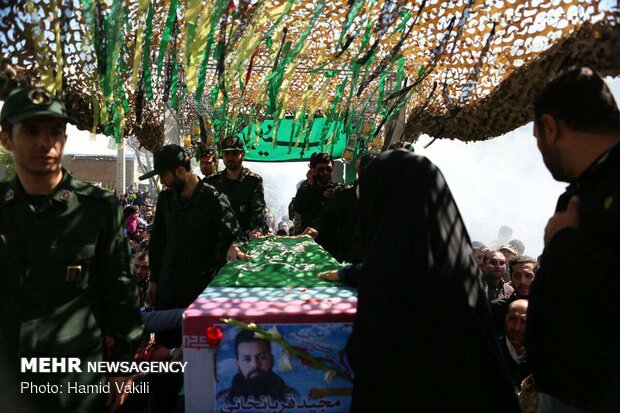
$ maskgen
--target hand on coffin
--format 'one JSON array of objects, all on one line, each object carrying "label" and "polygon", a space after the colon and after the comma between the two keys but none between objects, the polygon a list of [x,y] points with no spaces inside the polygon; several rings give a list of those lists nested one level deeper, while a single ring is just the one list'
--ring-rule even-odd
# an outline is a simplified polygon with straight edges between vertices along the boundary
[{"label": "hand on coffin", "polygon": [[333,270],[319,274],[319,278],[323,280],[330,281],[339,281],[338,272],[338,270]]},{"label": "hand on coffin", "polygon": [[316,239],[318,237],[319,233],[317,230],[311,227],[307,227],[303,232],[302,235],[309,235],[312,239]]},{"label": "hand on coffin", "polygon": [[239,259],[249,259],[254,258],[244,253],[240,250],[239,246],[235,244],[231,244],[231,245],[228,250],[227,253],[226,257],[227,261],[235,261]]},{"label": "hand on coffin", "polygon": [[248,237],[250,239],[261,238],[263,234],[261,233],[263,232],[256,230],[252,230],[254,231],[249,232]]}]

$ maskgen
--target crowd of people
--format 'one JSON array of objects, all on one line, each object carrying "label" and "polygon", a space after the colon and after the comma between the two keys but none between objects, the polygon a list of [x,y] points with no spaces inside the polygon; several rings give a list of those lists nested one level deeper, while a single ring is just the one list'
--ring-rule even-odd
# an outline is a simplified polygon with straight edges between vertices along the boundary
[{"label": "crowd of people", "polygon": [[[157,175],[165,189],[153,200],[148,192],[130,188],[117,200],[109,193],[72,178],[61,166],[68,117],[63,103],[40,88],[21,88],[9,95],[2,110],[2,142],[15,156],[17,177],[0,189],[2,272],[0,342],[10,372],[19,357],[46,354],[94,360],[177,360],[182,358],[181,315],[227,261],[253,258],[242,252],[248,241],[266,236],[308,235],[344,265],[320,277],[348,283],[358,288],[358,308],[347,352],[355,376],[351,411],[385,411],[386,399],[394,406],[418,406],[420,411],[519,412],[517,395],[534,386],[540,395],[539,413],[620,411],[620,313],[619,280],[620,114],[608,88],[597,73],[586,67],[572,67],[560,73],[536,96],[534,134],[545,163],[555,179],[571,183],[545,229],[545,251],[537,259],[525,255],[525,246],[518,239],[490,247],[471,241],[447,183],[436,166],[401,143],[382,154],[358,156],[356,165],[358,179],[348,186],[332,182],[333,160],[328,153],[313,153],[305,180],[300,182],[287,215],[278,222],[266,206],[262,177],[243,166],[246,151],[239,137],[225,137],[218,149],[201,145],[198,151],[202,178],[192,170],[190,158],[180,145],[166,145],[154,154],[154,169],[140,177],[141,181]],[[107,378],[94,374],[79,380],[119,382],[150,380],[151,395],[126,399],[119,394],[113,400],[114,410],[163,412],[182,411],[181,374]],[[24,401],[15,395],[15,403],[32,403],[59,411],[96,411],[102,401],[96,397],[70,397],[46,394]],[[42,376],[22,374],[17,380],[42,381]],[[410,373],[404,378],[393,374],[396,365]],[[220,150],[225,169],[217,171]],[[57,375],[54,380],[68,380],[70,375]],[[34,300],[43,304],[37,308],[27,304]],[[85,345],[82,339],[87,331],[90,342]]]}]

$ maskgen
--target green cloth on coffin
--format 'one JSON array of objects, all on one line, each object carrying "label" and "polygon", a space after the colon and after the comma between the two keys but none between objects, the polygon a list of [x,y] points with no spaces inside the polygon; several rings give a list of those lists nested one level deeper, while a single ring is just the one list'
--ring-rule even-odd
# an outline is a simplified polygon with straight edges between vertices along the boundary
[{"label": "green cloth on coffin", "polygon": [[326,251],[308,236],[298,237],[268,237],[250,240],[244,252],[253,257],[249,260],[240,260],[228,262],[209,285],[209,287],[301,287],[332,286],[340,284],[319,279],[318,274],[339,268],[339,263]]}]

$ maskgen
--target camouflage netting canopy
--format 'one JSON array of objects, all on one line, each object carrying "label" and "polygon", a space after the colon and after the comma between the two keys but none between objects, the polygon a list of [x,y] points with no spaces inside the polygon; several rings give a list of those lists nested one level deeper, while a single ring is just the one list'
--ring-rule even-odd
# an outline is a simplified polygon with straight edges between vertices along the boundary
[{"label": "camouflage netting canopy", "polygon": [[[0,98],[17,85],[37,83],[65,98],[79,128],[104,132],[121,142],[124,136],[135,135],[143,146],[153,151],[163,144],[165,135],[180,135],[189,147],[201,141],[213,144],[231,133],[243,136],[250,153],[262,141],[292,149],[310,147],[311,136],[319,141],[318,149],[332,152],[338,143],[350,154],[383,147],[383,133],[392,118],[407,116],[406,139],[413,141],[423,132],[440,139],[481,140],[507,133],[531,119],[530,99],[547,78],[569,63],[589,64],[605,75],[620,75],[619,11],[595,0],[457,0],[451,1],[345,0],[16,0],[0,5]],[[318,132],[314,119],[323,118]],[[289,127],[280,127],[287,118]]]}]

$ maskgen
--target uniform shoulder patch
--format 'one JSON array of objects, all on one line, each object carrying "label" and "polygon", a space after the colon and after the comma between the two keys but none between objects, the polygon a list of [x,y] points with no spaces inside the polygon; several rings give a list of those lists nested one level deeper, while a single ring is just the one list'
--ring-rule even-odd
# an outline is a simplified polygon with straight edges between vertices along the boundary
[{"label": "uniform shoulder patch", "polygon": [[245,176],[254,178],[260,180],[262,180],[262,177],[259,175],[247,169],[246,170],[244,170],[248,172],[243,173],[245,174]]},{"label": "uniform shoulder patch", "polygon": [[205,181],[203,181],[203,185],[207,192],[215,197],[219,197],[220,193],[216,188],[207,182]]},{"label": "uniform shoulder patch", "polygon": [[97,199],[111,203],[118,202],[118,200],[114,194],[114,193],[110,191],[79,180],[73,179],[72,182],[72,188],[74,193],[81,195],[92,198]]}]

